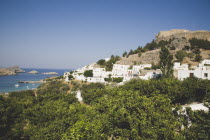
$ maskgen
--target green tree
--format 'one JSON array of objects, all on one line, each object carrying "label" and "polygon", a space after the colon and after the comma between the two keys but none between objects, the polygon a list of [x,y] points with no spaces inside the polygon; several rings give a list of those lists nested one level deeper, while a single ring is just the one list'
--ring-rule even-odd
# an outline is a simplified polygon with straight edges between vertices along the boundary
[{"label": "green tree", "polygon": [[123,78],[121,77],[117,77],[119,78],[113,78],[113,82],[119,83],[123,81]]},{"label": "green tree", "polygon": [[135,52],[131,49],[129,53],[127,54],[130,55],[131,55]]},{"label": "green tree", "polygon": [[183,50],[180,50],[176,52],[175,56],[179,62],[182,62],[185,56],[186,57],[187,56],[187,52]]},{"label": "green tree", "polygon": [[122,56],[124,57],[127,56],[127,52],[125,51]]},{"label": "green tree", "polygon": [[93,70],[87,70],[84,72],[84,76],[87,77],[93,77]]},{"label": "green tree", "polygon": [[162,77],[165,78],[173,77],[173,57],[170,53],[168,49],[165,47],[161,47],[160,56],[159,55],[160,59],[160,65],[162,73]]},{"label": "green tree", "polygon": [[72,80],[74,78],[72,74],[71,73],[68,77],[69,80]]},{"label": "green tree", "polygon": [[202,56],[200,54],[196,54],[195,59],[194,60],[198,62],[200,62],[202,60]]},{"label": "green tree", "polygon": [[105,60],[104,59],[100,59],[97,63],[99,65],[104,65],[105,64]]}]

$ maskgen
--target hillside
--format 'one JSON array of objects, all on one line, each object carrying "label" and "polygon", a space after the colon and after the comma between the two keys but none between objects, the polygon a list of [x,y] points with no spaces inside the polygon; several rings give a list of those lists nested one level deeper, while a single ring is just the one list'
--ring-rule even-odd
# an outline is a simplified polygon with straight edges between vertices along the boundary
[{"label": "hillside", "polygon": [[[141,64],[151,63],[158,64],[159,62],[159,55],[160,47],[162,46],[166,46],[170,49],[170,53],[174,56],[174,60],[177,61],[176,55],[178,51],[179,51],[183,50],[186,55],[183,60],[182,62],[189,63],[192,65],[197,65],[199,59],[195,59],[200,57],[201,55],[202,59],[206,59],[210,58],[210,31],[199,31],[179,30],[171,30],[167,31],[160,31],[156,36],[155,40],[154,40],[150,43],[147,44],[143,47],[139,48],[135,50],[131,50],[128,54],[123,57],[122,57],[115,63],[120,64],[128,65]],[[197,45],[199,42],[199,46]]]}]

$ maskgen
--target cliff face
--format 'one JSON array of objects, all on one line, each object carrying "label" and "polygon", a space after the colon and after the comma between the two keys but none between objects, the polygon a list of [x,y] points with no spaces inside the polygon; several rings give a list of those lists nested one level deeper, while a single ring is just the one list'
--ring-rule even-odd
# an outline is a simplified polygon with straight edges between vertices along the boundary
[{"label": "cliff face", "polygon": [[210,31],[206,31],[200,30],[196,31],[192,31],[181,29],[172,29],[174,30],[164,31],[160,31],[156,36],[156,42],[158,42],[162,40],[177,39],[177,38],[181,39],[182,38],[186,38],[188,40],[194,38],[206,40],[210,41]]},{"label": "cliff face", "polygon": [[17,75],[15,74],[22,72],[26,72],[18,67],[19,66],[13,66],[15,67],[4,68],[0,68],[0,75]]}]

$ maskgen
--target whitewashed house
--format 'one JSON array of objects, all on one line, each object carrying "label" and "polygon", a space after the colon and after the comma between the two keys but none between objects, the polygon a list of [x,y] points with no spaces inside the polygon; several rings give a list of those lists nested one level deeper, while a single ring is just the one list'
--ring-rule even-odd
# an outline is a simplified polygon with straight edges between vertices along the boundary
[{"label": "whitewashed house", "polygon": [[140,70],[142,70],[147,67],[150,68],[152,67],[152,64],[141,64],[139,65],[134,65],[133,68],[133,74],[135,75],[139,75],[140,74]]},{"label": "whitewashed house", "polygon": [[151,68],[152,66],[152,64],[142,64],[138,65],[134,65],[133,67],[133,70],[137,71],[142,70],[147,67]]},{"label": "whitewashed house", "polygon": [[115,64],[113,66],[112,73],[112,77],[124,77],[124,76],[128,75],[128,70],[130,66],[129,65],[125,65]]},{"label": "whitewashed house", "polygon": [[105,68],[94,68],[93,71],[93,77],[106,77],[107,75],[106,76],[106,72]]},{"label": "whitewashed house", "polygon": [[208,65],[210,65],[210,59],[204,59],[201,63],[203,66]]},{"label": "whitewashed house", "polygon": [[175,70],[188,70],[188,64],[182,64],[179,62],[175,62],[173,68]]},{"label": "whitewashed house", "polygon": [[210,63],[210,59],[204,59],[198,66],[193,68],[194,69],[188,70],[190,69],[179,69],[178,72],[178,79],[180,80],[184,80],[186,78],[191,77],[195,77],[203,79],[207,79],[210,80],[210,66],[208,66]]}]

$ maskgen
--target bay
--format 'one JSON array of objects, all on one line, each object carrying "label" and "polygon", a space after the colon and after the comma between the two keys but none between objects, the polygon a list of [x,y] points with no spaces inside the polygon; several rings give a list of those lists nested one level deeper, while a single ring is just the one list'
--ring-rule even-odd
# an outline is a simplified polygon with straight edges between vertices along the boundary
[{"label": "bay", "polygon": [[[0,93],[5,93],[9,92],[16,91],[26,90],[33,89],[37,88],[40,84],[41,83],[17,83],[20,81],[38,81],[44,79],[48,77],[61,76],[63,76],[64,72],[71,71],[67,69],[44,69],[26,68],[20,68],[26,71],[23,73],[19,73],[16,75],[10,75],[0,76]],[[48,72],[56,72],[59,74],[57,75],[47,75],[41,74]],[[34,70],[35,70],[39,72],[39,74],[30,74],[27,72]]]}]

